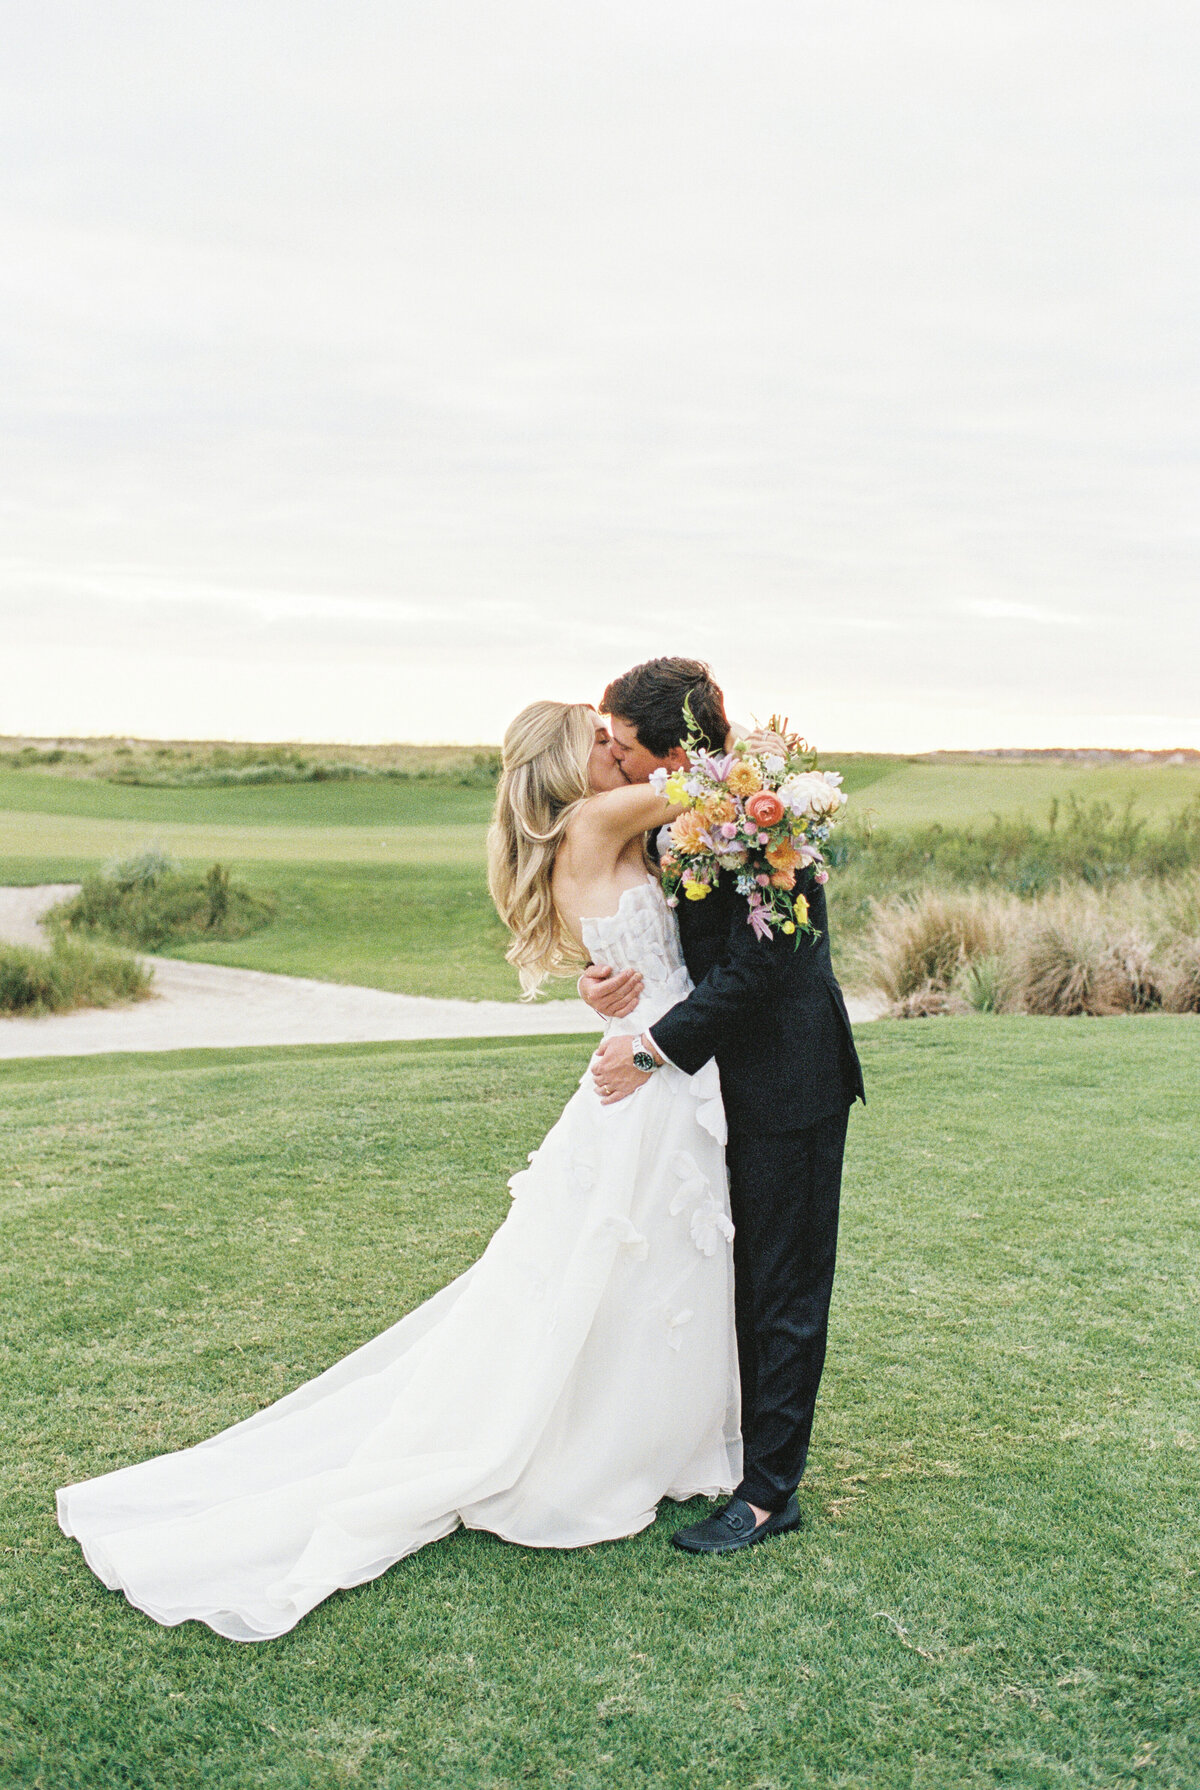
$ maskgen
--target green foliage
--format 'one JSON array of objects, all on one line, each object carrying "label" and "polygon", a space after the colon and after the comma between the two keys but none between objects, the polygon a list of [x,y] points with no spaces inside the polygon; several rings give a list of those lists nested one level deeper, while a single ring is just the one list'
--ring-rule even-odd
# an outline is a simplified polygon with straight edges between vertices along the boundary
[{"label": "green foliage", "polygon": [[17,748],[0,751],[0,766],[16,770],[57,767],[67,765],[77,769],[91,764],[91,755],[77,749],[70,749],[59,746],[43,747],[32,744],[27,744]]},{"label": "green foliage", "polygon": [[1070,795],[1050,809],[1046,826],[1039,827],[1027,819],[994,815],[988,827],[948,827],[936,822],[902,832],[874,830],[868,835],[848,825],[830,858],[847,866],[862,865],[864,875],[878,886],[915,885],[932,879],[949,885],[996,887],[1027,896],[1050,890],[1063,881],[1079,881],[1098,888],[1131,877],[1166,877],[1200,866],[1200,795],[1169,816],[1162,827],[1152,831],[1131,800],[1119,810],[1104,800],[1087,803]]},{"label": "green foliage", "polygon": [[106,867],[102,873],[85,875],[80,892],[55,908],[48,917],[50,925],[67,934],[98,934],[148,951],[205,938],[237,939],[266,926],[276,908],[272,896],[232,884],[226,867],[214,863],[203,878],[183,870],[165,853],[152,849]]},{"label": "green foliage", "polygon": [[131,957],[81,941],[73,941],[57,937],[49,950],[0,942],[0,1014],[31,1016],[69,1011],[84,1007],[104,1007],[141,998],[150,992],[151,973]]},{"label": "green foliage", "polygon": [[181,866],[171,856],[159,847],[151,846],[140,852],[124,858],[112,860],[104,867],[103,877],[123,894],[152,889],[171,877],[179,874]]},{"label": "green foliage", "polygon": [[327,746],[303,748],[288,744],[92,740],[48,743],[27,740],[0,743],[0,767],[51,772],[74,779],[97,779],[125,785],[162,788],[229,787],[372,779],[423,780],[433,777],[491,788],[499,769],[499,754],[492,748],[396,745],[368,747]]},{"label": "green foliage", "polygon": [[453,774],[425,768],[380,767],[351,760],[314,759],[279,749],[234,752],[217,749],[203,760],[180,763],[135,764],[114,769],[110,781],[117,784],[162,788],[235,787],[290,784],[374,781],[390,782],[449,781],[466,788],[494,789],[499,767],[498,753],[476,753]]},{"label": "green foliage", "polygon": [[375,1582],[332,1598],[279,1643],[240,1648],[195,1625],[161,1630],[100,1585],[53,1522],[54,1487],[202,1439],[297,1385],[385,1327],[475,1260],[508,1207],[505,1179],[538,1141],[584,1069],[586,1040],[232,1052],[0,1065],[0,1215],[6,1242],[0,1378],[0,1781],[14,1789],[155,1790],[200,1783],[216,1790],[521,1790],[681,1790],[1092,1790],[1118,1785],[1189,1790],[1200,1780],[1200,1631],[1193,1588],[1200,1565],[1200,1407],[1194,1370],[1198,1195],[1192,1090],[1200,1073],[1200,1029],[1185,1019],[1094,1023],[963,1020],[928,1029],[881,1023],[861,1031],[871,1105],[852,1119],[833,1332],[798,1534],[728,1562],[687,1561],[666,1545],[672,1528],[705,1508],[664,1506],[655,1526],[631,1540],[577,1552],[527,1551],[469,1532],[423,1550]]}]

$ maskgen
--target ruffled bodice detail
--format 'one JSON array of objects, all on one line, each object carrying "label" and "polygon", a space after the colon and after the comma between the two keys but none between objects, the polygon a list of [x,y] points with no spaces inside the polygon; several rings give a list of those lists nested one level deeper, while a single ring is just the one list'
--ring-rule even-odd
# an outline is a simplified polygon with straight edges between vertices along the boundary
[{"label": "ruffled bodice detail", "polygon": [[[583,939],[593,962],[619,970],[636,969],[645,981],[637,1009],[624,1019],[606,1021],[605,1036],[633,1036],[645,1030],[691,992],[693,985],[684,960],[675,917],[654,877],[648,875],[645,882],[623,892],[614,915],[582,919]],[[722,1145],[727,1135],[718,1069],[711,1058],[696,1075],[689,1076],[669,1065],[658,1072],[669,1084],[686,1085],[698,1102],[697,1120]]]},{"label": "ruffled bodice detail", "polygon": [[648,876],[644,882],[624,891],[614,915],[581,920],[584,941],[595,962],[603,962],[618,970],[634,969],[641,973],[648,989],[670,990],[672,1003],[690,988],[675,918],[655,878]]}]

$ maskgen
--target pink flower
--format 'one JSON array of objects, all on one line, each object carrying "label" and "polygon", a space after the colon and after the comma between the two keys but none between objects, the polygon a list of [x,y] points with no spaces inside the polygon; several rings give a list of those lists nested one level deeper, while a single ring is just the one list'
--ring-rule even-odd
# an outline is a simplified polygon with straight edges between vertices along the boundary
[{"label": "pink flower", "polygon": [[719,830],[722,837],[726,839],[732,839],[736,837],[738,829],[736,822],[726,822],[721,825]]},{"label": "pink flower", "polygon": [[766,887],[770,886],[770,877],[766,874],[758,874],[755,880],[760,887]]},{"label": "pink flower", "polygon": [[815,880],[818,884],[823,885],[827,883],[829,879],[829,874],[827,870],[823,869],[815,873]]},{"label": "pink flower", "polygon": [[757,907],[752,906],[748,917],[749,923],[756,936],[761,939],[770,939],[771,933],[771,925],[767,910],[761,906]]},{"label": "pink flower", "polygon": [[764,846],[769,844],[769,834],[766,832],[758,832],[757,839],[758,844]]}]

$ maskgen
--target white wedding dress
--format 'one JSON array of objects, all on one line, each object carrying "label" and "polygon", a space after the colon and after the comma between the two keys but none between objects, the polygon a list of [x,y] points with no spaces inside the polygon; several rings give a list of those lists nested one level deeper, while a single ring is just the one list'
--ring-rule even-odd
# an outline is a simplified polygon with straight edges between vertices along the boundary
[{"label": "white wedding dress", "polygon": [[[730,1490],[740,1476],[739,1412],[723,1114],[716,1068],[691,1077],[665,1066],[629,1100],[602,1107],[588,1070],[555,1126],[511,1183],[513,1207],[477,1263],[418,1309],[309,1383],[209,1441],[58,1491],[58,1520],[102,1581],[161,1624],[197,1619],[232,1640],[255,1641],[281,1636],[333,1591],[374,1579],[403,1556],[465,1524],[529,1547],[579,1547],[634,1534],[653,1521],[659,1499]],[[585,922],[585,941],[596,960],[641,971],[646,986],[637,1013],[609,1028],[632,1034],[651,1023],[690,988],[672,913],[653,879],[623,894],[616,916]]]}]

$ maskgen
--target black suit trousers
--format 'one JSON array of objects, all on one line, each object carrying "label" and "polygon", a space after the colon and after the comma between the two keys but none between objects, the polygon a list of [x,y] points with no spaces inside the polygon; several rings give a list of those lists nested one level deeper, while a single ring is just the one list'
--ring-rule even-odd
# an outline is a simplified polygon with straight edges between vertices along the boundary
[{"label": "black suit trousers", "polygon": [[826,1348],[828,1319],[835,1264],[841,1178],[849,1109],[844,1107],[832,1116],[804,1128],[760,1130],[749,1115],[731,1112],[727,1155],[734,1226],[735,1306],[742,1397],[743,1477],[736,1494],[763,1509],[781,1510],[803,1475]]}]

